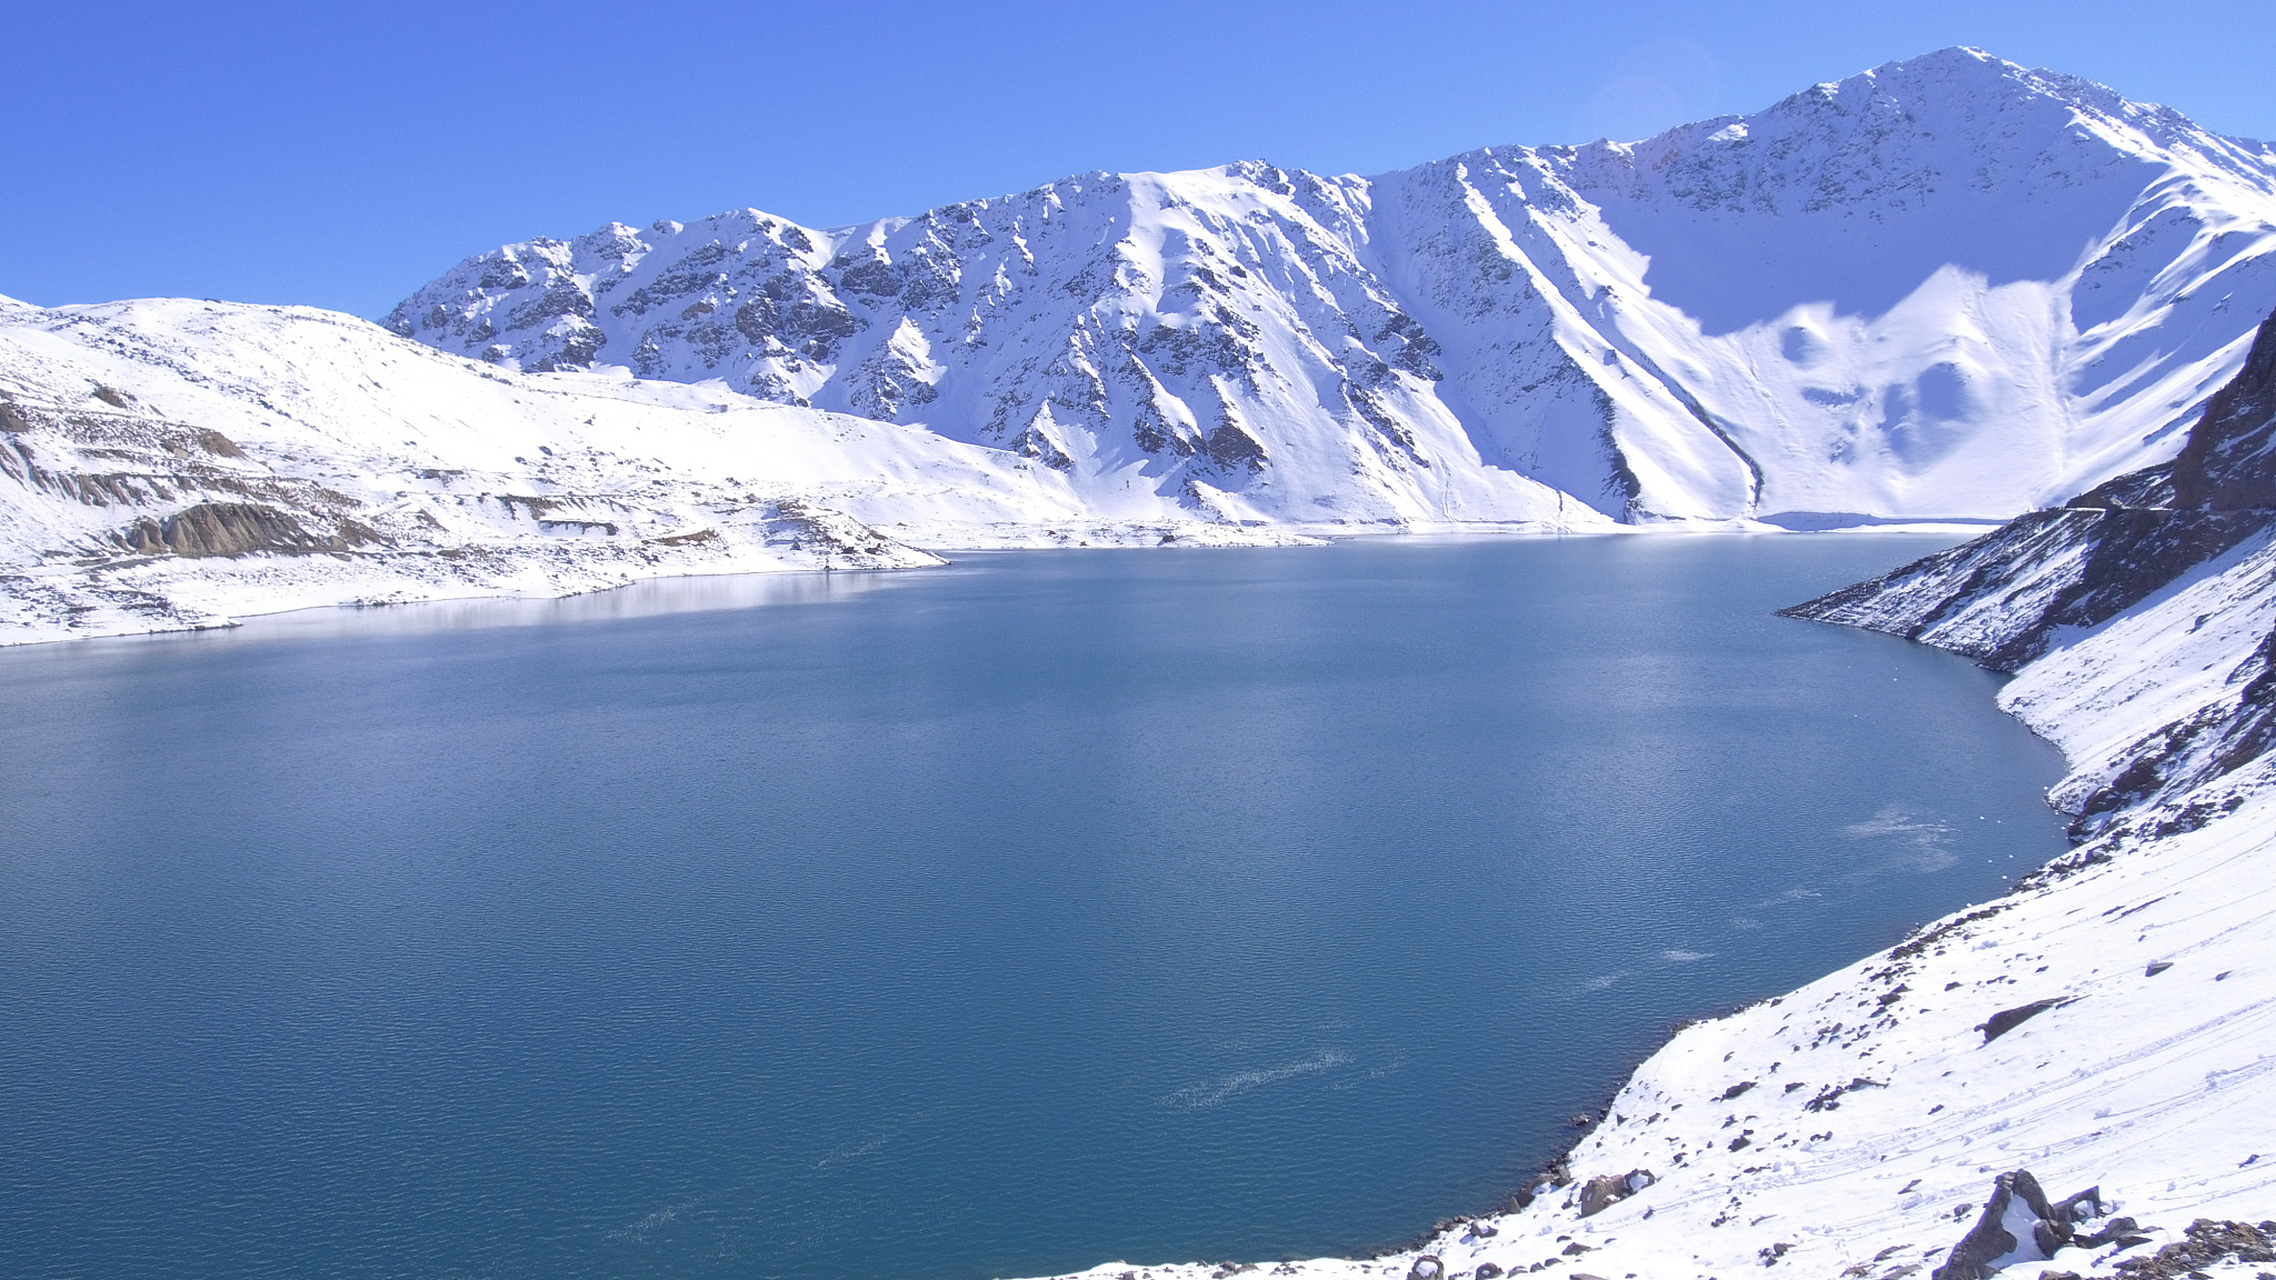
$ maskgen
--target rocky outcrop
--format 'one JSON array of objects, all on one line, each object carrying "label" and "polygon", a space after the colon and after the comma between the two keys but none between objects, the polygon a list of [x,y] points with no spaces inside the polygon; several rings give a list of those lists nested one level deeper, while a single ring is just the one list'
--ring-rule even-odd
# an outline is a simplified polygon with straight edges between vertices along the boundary
[{"label": "rocky outcrop", "polygon": [[2032,1018],[2069,1002],[2063,999],[2050,998],[2036,1001],[1996,1012],[1975,1028],[1981,1031],[1987,1044]]},{"label": "rocky outcrop", "polygon": [[2000,1174],[1976,1222],[1932,1275],[1932,1280],[1987,1280],[2005,1266],[2050,1258],[2059,1250],[2074,1242],[2079,1224],[2104,1214],[2099,1187],[2079,1193],[2051,1205],[2037,1180],[2026,1169]]},{"label": "rocky outcrop", "polygon": [[2193,431],[2171,468],[2174,507],[2215,512],[2264,511],[2276,504],[2276,314],[2262,324],[2244,368],[2209,402],[2199,429]]},{"label": "rocky outcrop", "polygon": [[1580,1217],[1590,1217],[1654,1184],[1657,1180],[1655,1175],[1648,1170],[1636,1169],[1624,1175],[1601,1175],[1591,1178],[1583,1187],[1578,1198]]},{"label": "rocky outcrop", "polygon": [[2014,671],[2046,652],[2052,637],[2064,630],[2095,626],[2132,607],[2182,574],[2238,545],[2270,524],[2267,513],[2070,505],[2023,516],[1972,542],[1898,568],[1883,576],[1780,611],[1785,616],[1850,625],[1895,634],[1963,654],[1997,671]]},{"label": "rocky outcrop", "polygon": [[946,560],[902,544],[877,529],[843,513],[797,499],[785,499],[775,504],[775,515],[769,523],[770,540],[787,545],[791,549],[819,558],[824,569],[850,568],[857,569],[900,567],[921,563],[946,564]]},{"label": "rocky outcrop", "polygon": [[324,552],[339,553],[380,540],[370,529],[352,520],[341,521],[337,531],[324,535],[311,532],[293,514],[260,504],[236,502],[202,502],[160,519],[142,516],[119,535],[120,542],[129,550],[145,555],[226,556],[260,553],[301,555]]},{"label": "rocky outcrop", "polygon": [[2186,1227],[2183,1240],[2162,1247],[2150,1256],[2121,1260],[2114,1269],[2121,1280],[2178,1280],[2203,1274],[2204,1269],[2230,1262],[2256,1264],[2276,1263],[2276,1221],[2248,1222],[2199,1218]]}]

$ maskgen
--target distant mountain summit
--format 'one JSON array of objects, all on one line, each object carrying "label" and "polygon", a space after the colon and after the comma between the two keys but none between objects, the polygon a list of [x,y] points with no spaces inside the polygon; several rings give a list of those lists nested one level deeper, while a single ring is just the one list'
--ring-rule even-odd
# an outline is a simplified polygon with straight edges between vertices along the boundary
[{"label": "distant mountain summit", "polygon": [[386,326],[429,345],[529,372],[605,366],[897,423],[1016,453],[1064,473],[1078,492],[1165,497],[1209,519],[1313,523],[1537,519],[1568,495],[1623,520],[1756,517],[1800,525],[1869,517],[2009,517],[2172,457],[2211,393],[2240,368],[2255,325],[2276,301],[2276,152],[2084,81],[1952,48],[1802,91],[1760,112],[1685,125],[1638,144],[1490,148],[1374,178],[1323,176],[1251,162],[1177,174],[1085,174],[1021,193],[833,231],[802,227],[754,210],[514,244],[469,259],[395,308]]}]

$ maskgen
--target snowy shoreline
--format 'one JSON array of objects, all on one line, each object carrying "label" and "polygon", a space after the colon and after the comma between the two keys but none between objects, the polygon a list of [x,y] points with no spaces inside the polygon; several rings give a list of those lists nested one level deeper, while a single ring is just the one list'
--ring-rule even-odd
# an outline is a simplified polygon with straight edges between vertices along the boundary
[{"label": "snowy shoreline", "polygon": [[[635,588],[711,580],[768,579],[923,570],[956,564],[959,556],[1002,552],[1143,549],[1224,550],[1322,545],[1343,540],[1388,538],[1428,540],[1600,536],[1967,536],[1980,525],[1922,521],[1794,531],[1758,522],[1690,522],[1579,531],[1526,525],[1443,524],[1364,533],[1325,525],[1248,531],[1262,537],[1227,537],[1221,526],[1130,526],[1121,528],[1005,530],[992,541],[908,548],[925,559],[903,564],[852,564],[840,569],[788,559],[776,563],[731,561],[722,568],[658,565],[660,571],[627,575],[595,568],[592,583],[553,591],[557,583],[540,582],[534,590],[494,590],[479,584],[425,580],[389,564],[390,557],[361,557],[346,552],[302,580],[289,576],[289,565],[257,558],[243,564],[244,578],[210,563],[198,566],[216,595],[237,594],[226,613],[183,610],[143,627],[123,618],[118,630],[21,627],[0,631],[0,648],[85,639],[117,639],[226,630],[296,614],[346,613],[426,605],[536,605],[605,596]],[[338,599],[341,588],[369,588],[368,594]],[[364,574],[336,566],[369,560]],[[237,592],[223,585],[244,580]]]}]

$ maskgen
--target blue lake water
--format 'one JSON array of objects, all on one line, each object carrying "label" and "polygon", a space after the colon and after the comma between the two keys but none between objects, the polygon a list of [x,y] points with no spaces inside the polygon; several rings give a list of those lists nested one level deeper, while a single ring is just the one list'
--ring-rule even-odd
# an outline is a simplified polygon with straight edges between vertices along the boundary
[{"label": "blue lake water", "polygon": [[1350,541],[1327,549],[1015,553],[909,574],[667,582],[561,603],[439,606],[287,616],[228,633],[0,650],[0,1274],[48,1277],[1004,1276],[1134,1261],[1302,1256],[1382,1247],[1504,1199],[1680,1020],[1785,990],[1891,941],[2066,847],[2039,794],[2060,772],[2057,752],[1993,709],[1996,678],[1952,657],[1884,637],[1774,618],[1769,611],[1945,545],[1915,536]]}]

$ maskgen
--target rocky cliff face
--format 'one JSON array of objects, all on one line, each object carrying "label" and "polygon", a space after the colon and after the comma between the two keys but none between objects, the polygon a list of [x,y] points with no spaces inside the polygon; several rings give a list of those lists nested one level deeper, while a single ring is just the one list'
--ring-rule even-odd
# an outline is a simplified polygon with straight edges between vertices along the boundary
[{"label": "rocky cliff face", "polygon": [[1830,515],[2008,517],[2171,457],[2206,398],[2240,365],[2254,318],[2276,303],[2276,154],[2078,80],[1952,49],[1807,90],[1754,115],[1699,122],[1634,145],[1490,148],[1376,178],[1330,177],[1251,163],[1177,174],[1085,174],[1012,196],[827,231],[751,210],[511,245],[470,259],[398,306],[387,325],[439,348],[531,372],[603,365],[911,425],[1246,518],[1340,522],[1506,518],[1540,493],[1506,483],[1525,476],[1623,519],[1762,517],[1820,523]]}]

